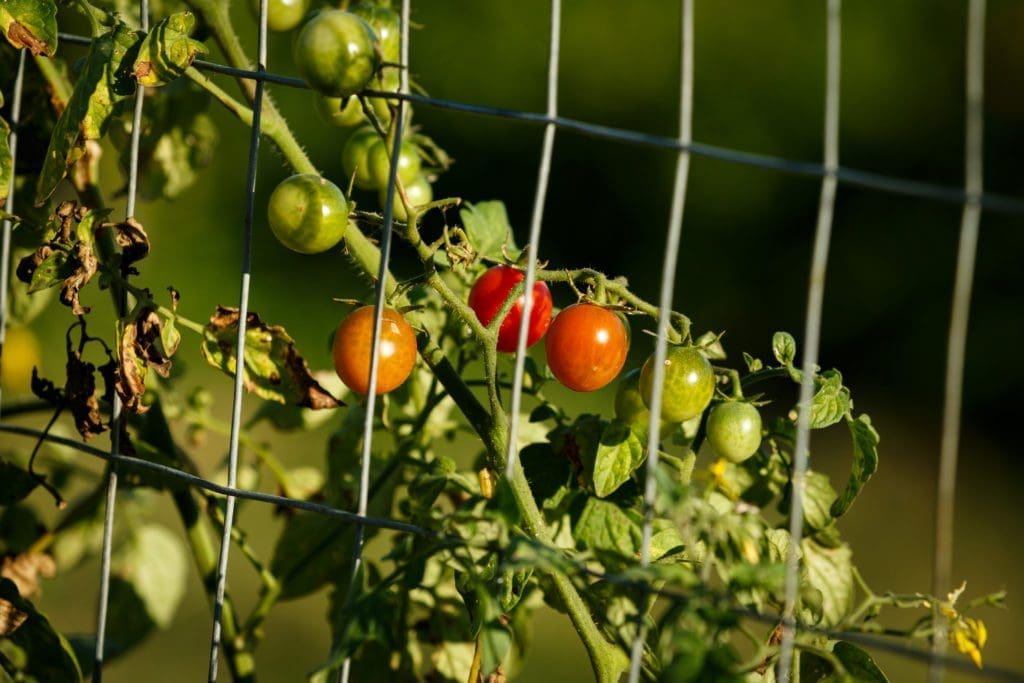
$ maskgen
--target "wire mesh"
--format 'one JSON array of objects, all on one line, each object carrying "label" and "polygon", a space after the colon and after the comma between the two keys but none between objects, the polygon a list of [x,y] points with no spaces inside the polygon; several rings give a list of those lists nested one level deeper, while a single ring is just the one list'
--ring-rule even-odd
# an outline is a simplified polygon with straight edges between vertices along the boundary
[{"label": "wire mesh", "polygon": [[[809,285],[793,485],[799,491],[807,468],[810,402],[820,337],[823,293],[835,197],[839,183],[963,206],[949,338],[938,503],[936,519],[935,594],[948,590],[952,549],[953,502],[968,313],[981,211],[1024,214],[1024,199],[983,192],[982,175],[983,67],[985,0],[969,0],[967,42],[965,186],[960,188],[843,167],[838,162],[840,0],[828,0],[824,161],[817,163],[751,153],[692,141],[691,127],[693,76],[693,0],[682,0],[680,112],[679,136],[674,139],[557,116],[557,87],[561,2],[552,0],[547,111],[540,114],[439,99],[409,93],[407,68],[402,68],[400,93],[367,92],[398,101],[381,247],[381,266],[376,288],[373,341],[361,464],[359,503],[355,513],[316,503],[236,488],[246,322],[252,259],[252,234],[260,123],[265,82],[306,89],[302,80],[266,71],[267,0],[260,0],[257,59],[256,71],[197,61],[199,69],[255,80],[245,222],[227,486],[220,485],[180,470],[120,453],[117,405],[112,415],[112,446],[109,452],[67,439],[11,424],[0,423],[0,431],[58,442],[110,462],[94,680],[101,680],[107,591],[110,574],[110,541],[117,487],[116,466],[148,470],[227,497],[223,536],[217,570],[209,680],[215,681],[235,502],[238,497],[337,517],[357,525],[352,578],[360,566],[364,526],[436,537],[437,532],[410,524],[367,515],[367,497],[381,323],[393,219],[397,165],[406,102],[473,114],[508,118],[545,127],[528,247],[524,293],[531,293],[555,133],[559,129],[627,143],[676,150],[678,155],[662,282],[651,414],[658,415],[668,327],[690,156],[696,155],[751,167],[822,178],[822,184]],[[991,680],[1024,680],[1020,673],[992,666],[979,671],[945,654],[945,639],[939,634],[930,653],[859,633],[838,632],[798,623],[794,618],[797,559],[803,516],[801,495],[791,496],[791,541],[787,569],[787,603],[782,615],[735,610],[742,616],[785,626],[777,680],[788,681],[795,630],[823,633],[930,664],[931,680],[938,681],[947,666]],[[525,295],[513,383],[508,468],[515,467],[518,412],[521,398],[530,297]],[[658,452],[649,445],[641,565],[648,564]],[[143,93],[139,87],[134,108],[127,216],[134,216],[138,171],[138,152]],[[11,153],[15,156],[25,54],[21,52],[12,104]],[[6,304],[11,222],[3,221],[1,304]],[[408,67],[409,0],[402,0],[402,67]],[[642,593],[682,602],[693,597],[642,583]],[[644,636],[640,632],[632,650],[630,681],[637,681]],[[579,574],[635,586],[635,578],[597,573],[580,564]],[[148,28],[148,2],[139,0],[144,32]],[[6,324],[6,305],[0,305],[0,349]],[[61,33],[64,42],[87,44],[90,39]],[[346,660],[338,679],[347,681],[350,667]],[[13,191],[5,210],[13,212]]]},{"label": "wire mesh", "polygon": [[[16,167],[18,146],[18,129],[20,122],[25,67],[27,56],[27,50],[20,51],[12,96],[10,131],[8,142],[11,157],[12,173],[4,208],[5,214],[13,214],[14,208]],[[4,218],[2,222],[2,236],[0,236],[0,379],[3,372],[3,350],[6,337],[8,302],[8,285],[10,273],[12,220]],[[2,387],[0,387],[0,417],[2,417]]]}]

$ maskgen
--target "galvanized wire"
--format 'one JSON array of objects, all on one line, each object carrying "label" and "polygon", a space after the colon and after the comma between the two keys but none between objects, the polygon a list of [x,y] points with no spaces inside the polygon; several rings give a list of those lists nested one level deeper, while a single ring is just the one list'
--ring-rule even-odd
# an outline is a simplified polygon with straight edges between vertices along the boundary
[{"label": "galvanized wire", "polygon": [[[681,5],[679,124],[679,145],[663,263],[660,289],[656,344],[652,362],[652,386],[649,409],[646,475],[644,491],[644,516],[639,563],[643,567],[649,566],[655,504],[657,493],[657,472],[659,457],[661,411],[670,322],[674,295],[676,268],[681,236],[691,154],[686,150],[692,139],[692,122],[694,79],[694,33],[693,0],[682,0]],[[638,607],[637,632],[632,644],[629,677],[629,683],[638,683],[642,664],[645,636],[642,616],[645,611],[642,603]],[[645,591],[641,603],[645,601],[647,596]]]},{"label": "galvanized wire", "polygon": [[810,428],[814,382],[818,361],[825,280],[837,186],[835,171],[838,167],[841,15],[841,0],[829,0],[827,10],[827,41],[824,138],[824,165],[827,171],[822,184],[812,257],[803,342],[802,375],[799,396],[797,427],[791,480],[789,544],[786,562],[784,619],[776,679],[781,683],[789,682],[795,640],[794,617],[799,585],[799,560],[804,518],[803,498],[809,454]]},{"label": "galvanized wire", "polygon": [[[967,200],[963,207],[948,340],[942,434],[936,500],[933,594],[939,597],[951,590],[956,479],[968,323],[981,211],[978,201]],[[965,148],[965,192],[968,197],[980,197],[983,192],[984,57],[986,0],[969,0],[966,49],[965,103],[966,107]],[[945,667],[939,656],[945,653],[948,633],[945,621],[936,608],[933,653],[936,657],[929,667],[929,680],[933,683],[942,683]]]},{"label": "galvanized wire", "polygon": [[[516,352],[510,407],[508,441],[506,452],[506,477],[513,477],[518,455],[518,437],[523,384],[527,351],[527,340],[533,303],[533,291],[536,280],[536,265],[544,208],[549,181],[556,127],[553,122],[548,122],[545,127],[531,220],[529,239],[525,251],[526,265],[520,323],[517,335]],[[558,83],[560,45],[561,0],[551,0],[549,51],[547,82],[547,117],[552,120],[557,117]]]},{"label": "galvanized wire", "polygon": [[[255,211],[255,194],[265,81],[257,80],[255,88],[246,185],[246,210],[243,232],[238,321],[235,351],[235,368],[229,442],[227,484],[233,489],[236,484],[244,384],[246,335],[252,261],[253,226]],[[229,557],[232,546],[231,539],[237,497],[230,495],[226,498],[224,521],[215,582],[215,593],[208,673],[208,682],[213,683],[217,678],[227,572]],[[258,16],[257,48],[257,73],[264,73],[267,61],[267,26],[268,0],[260,0]]]},{"label": "galvanized wire", "polygon": [[[380,261],[375,288],[374,309],[370,361],[361,452],[357,512],[358,516],[367,516],[377,387],[378,382],[381,339],[393,231],[394,211],[405,114],[405,101],[399,99],[392,118],[393,136],[388,181],[383,212],[384,223],[380,240]],[[408,93],[410,0],[402,0],[400,17],[400,93]],[[364,544],[365,528],[360,525],[355,529],[349,594],[359,578]],[[339,671],[337,680],[341,683],[347,683],[351,673],[351,659],[346,657]]]},{"label": "galvanized wire", "polygon": [[[25,65],[27,57],[27,49],[21,49],[19,56],[11,103],[10,132],[8,139],[12,168],[11,181],[4,207],[5,213],[12,214],[14,210],[14,202],[18,137],[18,129],[20,122]],[[12,221],[5,218],[2,223],[2,237],[0,237],[0,378],[2,378],[3,364],[2,366],[3,352],[6,335],[8,304],[8,290],[10,275]],[[2,393],[0,393],[0,415],[2,415]]]},{"label": "galvanized wire", "polygon": [[[108,612],[113,532],[118,484],[118,471],[116,462],[111,462],[107,472],[107,485],[105,495],[104,519],[101,552],[100,582],[96,622],[96,634],[92,680],[97,683],[102,680],[106,641],[106,625]],[[136,84],[130,145],[128,193],[125,219],[134,219],[137,195],[139,164],[139,153],[145,90],[141,84]],[[111,454],[121,452],[120,444],[122,429],[122,403],[119,393],[113,391],[110,425],[111,429],[110,450]],[[139,0],[141,33],[149,31],[149,13],[148,0]],[[124,316],[127,306],[127,294],[117,290],[114,294],[118,317]]]}]

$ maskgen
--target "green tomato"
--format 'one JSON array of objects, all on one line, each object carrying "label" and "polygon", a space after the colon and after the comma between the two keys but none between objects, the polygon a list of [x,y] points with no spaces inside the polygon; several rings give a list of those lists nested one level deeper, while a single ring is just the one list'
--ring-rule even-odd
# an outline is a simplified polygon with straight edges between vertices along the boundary
[{"label": "green tomato", "polygon": [[336,97],[348,97],[366,88],[377,72],[379,65],[377,38],[370,26],[356,15],[336,9],[329,9],[320,12],[302,27],[295,44],[294,53],[296,66],[299,72],[312,88],[323,94]]},{"label": "green tomato", "polygon": [[[645,432],[649,430],[649,421],[650,413],[644,402],[640,389],[640,378],[641,372],[639,368],[634,368],[623,375],[617,387],[614,405],[616,417],[624,422]],[[675,423],[662,421],[659,430],[660,437],[664,440],[669,437],[678,425]]]},{"label": "green tomato", "polygon": [[[368,168],[375,187],[386,187],[390,174],[392,145],[379,139],[368,149]],[[420,176],[421,168],[421,160],[416,147],[407,141],[403,141],[400,146],[398,164],[398,176],[404,184],[408,186]]]},{"label": "green tomato", "polygon": [[322,119],[326,122],[340,128],[352,128],[360,125],[365,121],[361,104],[357,97],[351,97],[346,101],[342,98],[333,97],[317,94],[315,98],[316,108]]},{"label": "green tomato", "polygon": [[742,462],[757,452],[761,442],[762,420],[756,407],[749,403],[732,401],[716,405],[710,413],[707,423],[707,433],[709,442],[717,454],[735,463]]},{"label": "green tomato", "polygon": [[379,39],[381,51],[384,61],[395,63],[400,62],[400,43],[401,39],[400,22],[400,15],[390,8],[380,7],[370,3],[361,3],[353,7],[349,11],[363,19],[374,31]]},{"label": "green tomato", "polygon": [[[421,206],[432,201],[433,197],[432,187],[426,177],[421,175],[417,177],[410,183],[403,183],[407,199],[411,207]],[[393,214],[395,219],[405,222],[409,219],[396,187],[393,205]],[[380,203],[383,208],[386,203],[386,193],[387,189],[386,184],[379,192]]]},{"label": "green tomato", "polygon": [[[289,31],[299,25],[307,13],[309,6],[309,0],[268,0],[268,10],[267,21],[269,30],[279,32]],[[255,15],[258,16],[260,5],[260,0],[251,0],[250,5]]]},{"label": "green tomato", "polygon": [[342,191],[334,184],[314,174],[301,174],[289,177],[280,183],[271,194],[268,207],[268,217],[270,228],[281,243],[295,251],[307,254],[320,253],[333,247],[341,240],[348,225],[348,203]]},{"label": "green tomato", "polygon": [[357,129],[350,135],[342,150],[342,168],[346,179],[353,178],[356,187],[366,190],[372,190],[378,188],[369,166],[369,150],[380,139],[376,132],[371,126],[368,125]]},{"label": "green tomato", "polygon": [[[683,422],[701,414],[709,404],[713,396],[715,388],[715,378],[713,369],[709,361],[694,347],[670,346],[666,356],[661,411],[662,419],[671,422]],[[645,363],[641,372],[640,385],[645,402],[649,407],[653,386],[653,354]]]}]

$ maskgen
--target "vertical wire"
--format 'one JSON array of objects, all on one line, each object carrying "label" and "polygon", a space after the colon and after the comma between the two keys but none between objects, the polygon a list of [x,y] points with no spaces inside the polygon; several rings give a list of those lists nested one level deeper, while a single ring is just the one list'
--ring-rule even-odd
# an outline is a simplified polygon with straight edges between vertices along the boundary
[{"label": "vertical wire", "polygon": [[[506,451],[506,478],[513,475],[518,453],[517,441],[522,399],[523,379],[527,354],[526,345],[532,309],[532,296],[536,278],[536,265],[544,208],[549,181],[556,127],[552,119],[545,127],[530,229],[529,240],[526,250],[527,261],[521,317],[518,332],[509,421],[508,444]],[[551,0],[551,22],[547,88],[547,118],[554,119],[557,115],[559,58],[560,48],[561,0]]]},{"label": "vertical wire", "polygon": [[839,123],[841,0],[828,0],[827,15],[827,41],[824,138],[824,175],[822,183],[809,282],[805,323],[802,370],[803,374],[799,392],[798,415],[790,501],[790,538],[786,564],[783,628],[776,679],[781,683],[790,681],[795,639],[794,616],[799,584],[799,547],[801,543],[804,517],[803,494],[809,457],[811,405],[814,389],[814,377],[818,361],[825,280],[832,227],[837,183],[836,173],[839,161]]},{"label": "vertical wire", "polygon": [[[102,679],[105,650],[107,614],[108,610],[113,532],[118,484],[118,465],[112,462],[108,468],[101,553],[100,584],[96,622],[96,637],[92,681],[100,683]],[[126,218],[133,218],[136,206],[139,164],[139,152],[145,89],[141,84],[137,84],[134,103],[130,149],[128,190]],[[111,454],[119,454],[121,449],[122,415],[122,403],[118,392],[113,392],[111,411]],[[141,33],[147,33],[149,29],[149,11],[148,0],[140,0],[139,4]],[[126,294],[122,291],[117,297],[118,316],[123,315],[127,304]]]},{"label": "vertical wire", "polygon": [[[19,55],[19,60],[14,85],[11,107],[10,133],[8,139],[12,168],[10,185],[4,208],[7,214],[13,213],[17,153],[18,131],[21,109],[24,74],[27,50],[22,48]],[[2,375],[3,350],[6,334],[8,299],[8,290],[10,269],[12,220],[4,219],[2,225],[2,244],[0,244],[0,375]]]},{"label": "vertical wire", "polygon": [[[375,409],[381,334],[389,263],[392,243],[394,203],[403,132],[405,101],[399,99],[394,117],[394,136],[392,144],[388,182],[384,207],[384,223],[380,243],[380,262],[375,288],[373,325],[369,373],[360,465],[360,477],[357,514],[367,516]],[[401,40],[400,45],[400,93],[408,93],[409,50],[410,0],[402,0],[400,23]],[[358,524],[355,529],[350,586],[350,592],[358,578],[358,572],[361,566],[365,532],[364,525]],[[346,657],[338,673],[338,682],[347,683],[351,672],[351,659]]]},{"label": "vertical wire", "polygon": [[[265,82],[262,78],[256,80],[246,186],[246,210],[243,239],[238,328],[235,354],[236,362],[230,430],[227,485],[232,488],[236,486],[243,392],[243,374],[245,370],[245,346],[252,260],[252,245],[255,202],[255,191]],[[225,516],[217,567],[215,596],[208,676],[209,683],[213,683],[217,677],[227,569],[231,546],[231,535],[237,498],[229,495],[226,499]],[[267,55],[267,28],[268,0],[259,0],[257,72],[262,74],[266,71]]]},{"label": "vertical wire", "polygon": [[[967,332],[981,211],[980,198],[983,191],[983,133],[984,57],[986,0],[969,0],[966,51],[965,201],[962,216],[947,349],[944,409],[936,503],[933,592],[937,598],[950,590],[953,553],[954,509]],[[941,683],[945,672],[943,657],[947,646],[947,627],[936,606],[934,611],[935,627],[932,645],[932,658],[929,668],[929,682]]]},{"label": "vertical wire", "polygon": [[[640,566],[649,566],[654,509],[657,492],[658,443],[668,332],[673,300],[676,267],[679,250],[690,162],[689,147],[692,141],[692,123],[694,72],[694,33],[693,0],[681,0],[679,136],[680,150],[677,158],[674,184],[662,273],[656,341],[653,365],[653,385],[651,398],[644,497],[644,517],[640,554]],[[642,619],[643,611],[642,605],[638,607],[637,635],[632,644],[629,683],[639,682],[645,636]]]}]

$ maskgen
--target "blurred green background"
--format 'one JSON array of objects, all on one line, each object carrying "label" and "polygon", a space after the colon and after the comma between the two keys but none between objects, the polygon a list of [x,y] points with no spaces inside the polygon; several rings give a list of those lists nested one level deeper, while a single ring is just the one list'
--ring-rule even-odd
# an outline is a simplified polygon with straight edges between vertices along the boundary
[{"label": "blurred green background", "polygon": [[[837,203],[826,293],[821,362],[841,369],[861,411],[869,412],[882,437],[880,470],[841,525],[865,577],[878,590],[930,590],[930,567],[946,341],[960,208],[841,185]],[[1019,459],[1024,370],[1013,351],[1024,338],[1024,286],[1015,265],[1024,244],[1024,220],[986,212],[983,218],[971,315],[958,486],[954,577],[967,580],[969,596],[1006,587],[1008,610],[980,613],[990,628],[986,662],[1024,670],[1019,638],[1024,630],[1024,572],[1019,571],[1024,518],[1017,507],[1022,470]],[[722,331],[734,365],[743,350],[766,357],[774,330],[801,333],[819,181],[695,157],[692,162],[674,301],[699,329]],[[849,167],[953,185],[962,183],[965,2],[946,0],[864,0],[843,6],[840,162]],[[826,4],[777,0],[696,2],[694,137],[700,142],[801,160],[821,158]],[[627,276],[638,294],[656,300],[675,155],[562,131],[557,136],[540,253],[553,267],[588,266]],[[662,135],[674,135],[677,116],[679,4],[665,0],[565,0],[558,105],[563,116]],[[543,0],[414,1],[411,76],[432,96],[530,111],[544,110],[549,5]],[[219,109],[213,112],[222,133],[218,153],[199,183],[174,204],[148,203],[137,211],[155,246],[139,280],[156,291],[172,283],[182,292],[181,313],[203,321],[217,304],[237,305],[247,131]],[[261,146],[251,305],[266,320],[286,326],[313,367],[330,367],[326,340],[344,311],[330,298],[368,296],[337,252],[308,258],[287,251],[274,240],[263,218],[263,201],[287,171],[269,144]],[[542,131],[537,126],[418,107],[413,120],[457,159],[435,186],[435,196],[505,200],[520,243],[526,239]],[[986,187],[991,191],[1024,196],[1024,166],[1020,165],[1024,109],[1024,5],[1014,0],[989,0],[987,22],[985,152]],[[202,676],[208,652],[209,610],[195,576],[172,632],[159,633],[109,669],[109,681],[175,681]],[[294,681],[324,657],[328,647],[324,594],[278,607],[257,656],[264,680]],[[539,621],[534,654],[520,680],[590,681],[589,666],[566,620],[552,615]],[[309,92],[270,87],[295,132],[324,174],[341,184],[339,135],[314,116]],[[90,632],[93,626],[97,565],[92,562],[64,581],[48,583],[40,605],[63,631]],[[182,386],[212,385],[218,398],[217,416],[229,417],[229,380],[205,368],[194,336],[187,333],[179,357],[187,369]],[[46,372],[59,373],[67,311],[54,308],[35,325]],[[308,436],[281,438],[262,431],[288,463],[319,463],[328,427]],[[814,435],[812,467],[844,477],[850,456],[843,434]],[[280,521],[255,505],[244,505],[240,519],[258,549],[268,553]],[[256,577],[237,555],[232,562],[231,591],[244,610],[256,598]],[[289,35],[272,35],[269,69],[293,75]],[[879,654],[892,681],[924,680],[924,667]],[[581,397],[550,391],[575,406],[611,414],[610,393]],[[234,13],[248,48],[254,45],[255,25],[246,3],[235,2]],[[226,442],[214,438],[197,457],[210,471],[217,470]],[[105,184],[112,192],[122,187],[123,178],[108,147]],[[634,332],[631,366],[651,352],[650,337]],[[411,274],[410,262],[399,246],[396,269]],[[91,302],[106,315],[106,295],[93,293]],[[556,304],[569,303],[571,291],[555,290]],[[83,53],[69,45],[61,52],[72,61]],[[179,529],[168,505],[163,518]]]}]

